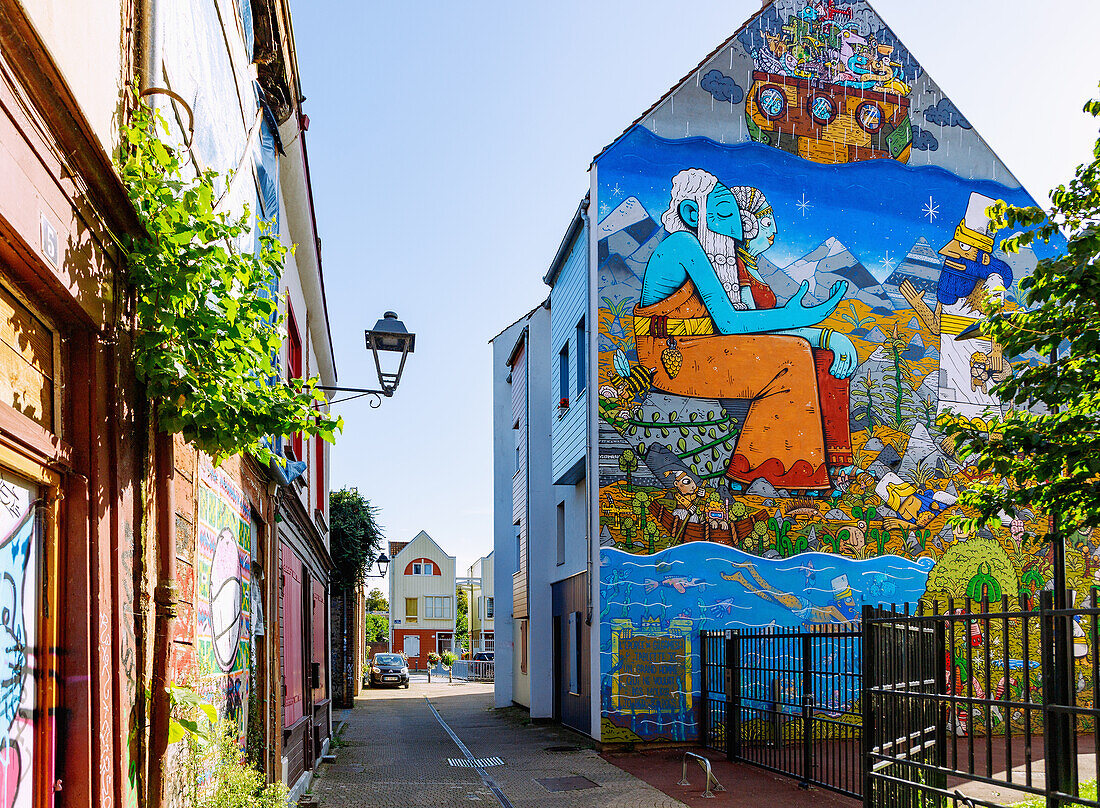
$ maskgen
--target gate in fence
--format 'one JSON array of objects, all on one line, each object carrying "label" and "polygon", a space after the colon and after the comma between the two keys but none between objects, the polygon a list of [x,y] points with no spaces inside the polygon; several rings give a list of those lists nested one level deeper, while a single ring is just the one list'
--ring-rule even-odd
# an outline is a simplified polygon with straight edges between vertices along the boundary
[{"label": "gate in fence", "polygon": [[[931,806],[961,804],[992,807],[1042,796],[1048,806],[1100,806],[1096,799],[1078,797],[1078,765],[1091,756],[1093,772],[1100,761],[1099,684],[1094,669],[1099,608],[1053,609],[1051,592],[1041,592],[1037,603],[1026,595],[1014,600],[932,603],[927,613],[916,615],[896,611],[864,610],[865,714],[870,714],[865,773],[866,805]],[[999,796],[982,795],[980,784],[996,785]]]},{"label": "gate in fence", "polygon": [[905,613],[865,606],[863,613],[863,778],[862,789],[865,805],[888,805],[900,808],[924,808],[942,804],[942,799],[928,799],[920,785],[926,784],[945,794],[946,776],[942,768],[947,728],[938,698],[946,688],[946,652],[943,633],[937,624],[915,621]]},{"label": "gate in fence", "polygon": [[1095,674],[1100,607],[1053,610],[1051,593],[1042,591],[1038,599],[931,602],[923,613],[865,607],[861,624],[821,627],[809,632],[795,629],[702,632],[701,732],[704,746],[726,756],[862,799],[866,808],[937,808],[962,805],[994,807],[1035,797],[1045,798],[1047,806],[1100,806],[1098,799],[1078,796],[1078,767],[1091,758],[1092,771],[1100,770],[1100,680]]},{"label": "gate in fence", "polygon": [[804,785],[813,784],[858,798],[861,789],[860,644],[860,632],[848,626],[830,625],[807,631],[768,628],[750,631],[703,632],[701,665],[703,673],[702,728],[704,745],[737,760],[800,779]]}]

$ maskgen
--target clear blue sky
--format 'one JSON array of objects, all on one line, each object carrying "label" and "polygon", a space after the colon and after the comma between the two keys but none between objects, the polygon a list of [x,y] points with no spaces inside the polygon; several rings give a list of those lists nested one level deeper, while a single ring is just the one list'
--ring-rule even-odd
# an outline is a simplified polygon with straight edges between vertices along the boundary
[{"label": "clear blue sky", "polygon": [[[362,335],[386,309],[396,310],[418,339],[399,391],[376,410],[362,400],[337,407],[347,423],[333,453],[332,487],[355,486],[378,506],[389,540],[407,540],[424,528],[458,561],[459,573],[492,547],[492,492],[490,338],[548,294],[541,280],[586,185],[590,159],[760,7],[759,1],[656,3],[649,0],[539,3],[438,2],[398,3],[292,0],[298,59],[311,127],[307,137],[339,384],[372,387],[377,380]],[[1089,155],[1096,129],[1080,109],[1100,81],[1100,5],[1093,0],[876,0],[874,7],[1030,192],[1039,200]]]}]

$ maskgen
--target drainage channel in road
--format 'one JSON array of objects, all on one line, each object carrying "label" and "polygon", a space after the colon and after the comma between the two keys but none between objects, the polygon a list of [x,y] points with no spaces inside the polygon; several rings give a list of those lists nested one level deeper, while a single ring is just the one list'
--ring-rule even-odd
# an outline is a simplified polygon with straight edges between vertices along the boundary
[{"label": "drainage channel in road", "polygon": [[[424,696],[425,700],[438,722],[448,734],[462,753],[468,766],[475,769],[484,784],[497,798],[502,808],[514,808],[512,804],[502,791],[499,786],[486,770],[485,765],[503,765],[503,761],[497,758],[481,759],[475,758],[459,737],[446,722],[427,696]],[[501,763],[495,763],[498,759]]]}]

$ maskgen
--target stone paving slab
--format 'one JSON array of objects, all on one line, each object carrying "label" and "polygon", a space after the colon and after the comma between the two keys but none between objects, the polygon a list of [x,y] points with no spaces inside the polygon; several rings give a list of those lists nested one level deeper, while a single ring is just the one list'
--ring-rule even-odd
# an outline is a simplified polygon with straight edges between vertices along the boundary
[{"label": "stone paving slab", "polygon": [[[560,727],[531,723],[522,710],[492,710],[492,684],[438,683],[414,682],[409,690],[367,690],[346,717],[347,722],[338,740],[336,764],[322,764],[311,790],[326,808],[449,808],[469,805],[495,808],[501,804],[474,768],[449,767],[446,759],[464,756],[429,709],[425,695],[475,758],[502,757],[505,765],[484,769],[515,808],[550,806],[597,808],[687,808],[684,804],[602,759],[586,739]],[[583,776],[598,786],[577,791],[548,792],[536,779]],[[580,746],[579,751],[555,752],[546,749],[555,746]]]}]

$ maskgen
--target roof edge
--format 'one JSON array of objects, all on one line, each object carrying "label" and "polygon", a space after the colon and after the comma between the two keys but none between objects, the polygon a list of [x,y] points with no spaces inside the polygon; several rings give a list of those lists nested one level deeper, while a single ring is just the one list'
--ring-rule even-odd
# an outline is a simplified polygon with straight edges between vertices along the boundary
[{"label": "roof edge", "polygon": [[640,124],[649,114],[655,110],[708,62],[714,58],[730,41],[735,38],[771,6],[777,0],[764,0],[760,9],[752,15],[730,35],[725,38],[687,73],[676,82],[628,126],[611,142],[592,158],[589,169],[606,153],[621,140],[636,126]]},{"label": "roof edge", "polygon": [[573,216],[548,270],[543,277],[543,282],[549,286],[553,287],[570,250],[570,246],[581,230],[586,219],[590,196],[587,192],[580,202]]}]

